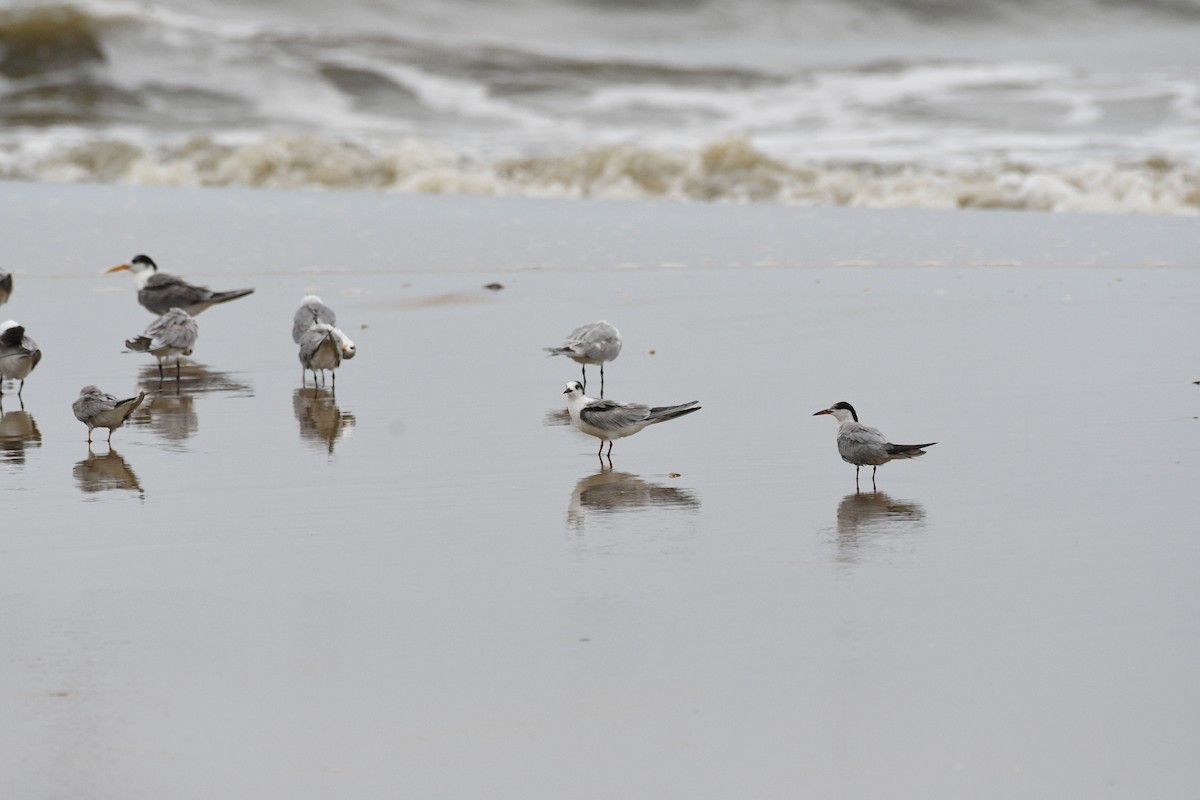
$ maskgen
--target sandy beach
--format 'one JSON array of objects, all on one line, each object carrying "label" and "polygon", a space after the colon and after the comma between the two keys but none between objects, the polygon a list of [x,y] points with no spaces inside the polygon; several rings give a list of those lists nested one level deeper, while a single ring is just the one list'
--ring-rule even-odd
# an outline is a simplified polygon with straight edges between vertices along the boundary
[{"label": "sandy beach", "polygon": [[[23,391],[5,384],[0,441],[0,797],[107,800],[233,798],[630,798],[923,797],[1190,798],[1200,783],[1200,621],[1196,609],[1200,541],[1191,496],[1200,479],[1200,226],[1193,218],[688,204],[0,183],[0,266],[16,276],[0,318],[21,321],[46,354]],[[596,442],[564,425],[562,387],[580,368],[542,352],[578,324],[604,318],[621,328],[626,346],[606,370],[608,397],[662,404],[699,400],[704,410],[616,443],[611,469],[595,457]],[[121,349],[151,321],[127,277],[102,271],[145,251],[165,270],[217,289],[256,288],[252,296],[203,313],[193,364],[160,388],[153,359]],[[832,420],[811,414],[843,400],[896,441],[938,441],[924,458],[880,467],[877,491],[855,492],[854,468],[837,458]],[[308,292],[331,304],[360,353],[338,371],[337,392],[302,387],[290,316]],[[90,383],[118,395],[149,393],[130,423],[90,449],[69,404]]]}]

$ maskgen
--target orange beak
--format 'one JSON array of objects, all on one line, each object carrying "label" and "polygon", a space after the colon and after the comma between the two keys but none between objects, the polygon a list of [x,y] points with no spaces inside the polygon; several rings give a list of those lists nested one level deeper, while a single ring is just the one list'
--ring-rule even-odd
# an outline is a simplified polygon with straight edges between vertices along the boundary
[{"label": "orange beak", "polygon": [[131,268],[130,264],[126,263],[120,265],[112,267],[112,268],[105,270],[105,274],[111,273],[124,270],[130,270]]},{"label": "orange beak", "polygon": [[825,409],[814,413],[813,416],[828,414],[832,413],[829,409]]}]

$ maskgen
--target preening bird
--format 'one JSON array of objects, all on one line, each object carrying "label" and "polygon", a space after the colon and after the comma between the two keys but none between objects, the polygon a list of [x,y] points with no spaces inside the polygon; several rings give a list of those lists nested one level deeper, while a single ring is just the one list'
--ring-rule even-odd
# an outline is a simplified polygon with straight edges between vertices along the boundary
[{"label": "preening bird", "polygon": [[564,390],[572,423],[578,430],[601,440],[599,455],[603,454],[605,441],[609,444],[608,453],[610,457],[614,440],[632,435],[651,425],[685,416],[701,409],[697,401],[672,406],[656,407],[633,403],[619,403],[615,401],[590,398],[585,395],[583,385],[577,381],[568,381]]},{"label": "preening bird", "polygon": [[12,319],[0,324],[0,395],[4,394],[1,387],[4,380],[19,380],[18,398],[22,396],[25,379],[39,363],[42,357],[42,353],[36,342],[26,335],[24,327]]},{"label": "preening bird", "polygon": [[107,273],[128,270],[133,276],[138,290],[137,295],[139,303],[153,314],[163,315],[172,308],[180,308],[192,316],[196,316],[213,305],[226,302],[249,295],[254,289],[244,289],[219,292],[214,292],[208,288],[191,285],[179,277],[159,272],[156,263],[147,255],[137,255],[129,262],[107,269]]},{"label": "preening bird", "polygon": [[164,377],[163,363],[173,358],[175,362],[177,382],[180,378],[180,357],[191,355],[198,337],[198,324],[187,312],[179,308],[171,308],[148,326],[144,334],[125,341],[126,346],[133,352],[147,352],[155,356],[158,362],[161,383]]},{"label": "preening bird", "polygon": [[299,343],[299,359],[302,366],[302,383],[304,379],[304,370],[312,370],[314,375],[314,386],[316,385],[317,371],[330,371],[334,388],[336,388],[336,370],[344,359],[349,360],[356,355],[356,346],[340,329],[326,323],[314,323],[301,335]]},{"label": "preening bird", "polygon": [[586,390],[586,364],[600,365],[601,386],[600,397],[604,397],[604,363],[616,359],[621,350],[622,340],[619,331],[613,326],[605,321],[598,321],[575,329],[566,338],[561,346],[543,348],[552,355],[563,355],[582,365],[582,385]]},{"label": "preening bird", "polygon": [[301,300],[301,305],[294,315],[292,336],[294,343],[298,344],[306,331],[315,324],[336,325],[336,315],[334,311],[322,302],[320,298],[314,295],[307,295]]},{"label": "preening bird", "polygon": [[97,386],[89,385],[82,388],[79,397],[71,406],[76,418],[88,426],[88,444],[92,442],[92,430],[96,428],[107,428],[109,432],[107,441],[111,443],[111,437],[114,430],[122,426],[144,400],[145,393],[140,391],[138,397],[119,400],[112,395],[104,393]]},{"label": "preening bird", "polygon": [[845,402],[839,402],[827,409],[815,412],[813,416],[830,414],[838,421],[837,446],[842,459],[856,466],[856,488],[861,466],[868,465],[873,466],[872,481],[874,487],[877,467],[892,460],[914,458],[925,454],[925,448],[933,445],[937,442],[908,445],[890,443],[878,429],[861,424],[853,406]]}]

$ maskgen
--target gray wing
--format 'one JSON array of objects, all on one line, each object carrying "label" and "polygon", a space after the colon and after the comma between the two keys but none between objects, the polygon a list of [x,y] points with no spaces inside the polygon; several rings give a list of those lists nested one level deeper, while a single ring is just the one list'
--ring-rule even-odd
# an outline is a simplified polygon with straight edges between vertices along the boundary
[{"label": "gray wing", "polygon": [[213,292],[205,287],[193,286],[180,278],[172,275],[157,273],[148,280],[145,287],[138,292],[138,300],[145,307],[155,313],[163,314],[173,307],[186,308],[207,301],[213,296]]},{"label": "gray wing", "polygon": [[77,399],[72,405],[75,417],[79,420],[86,423],[98,414],[113,409],[117,404],[116,398],[110,395],[85,395]]},{"label": "gray wing", "polygon": [[837,440],[839,452],[845,461],[857,464],[879,464],[888,461],[886,438],[875,428],[863,425],[848,426],[839,431]]},{"label": "gray wing", "polygon": [[619,333],[615,327],[603,321],[576,328],[568,337],[564,345],[577,354],[591,358],[608,361],[615,359],[620,351],[622,342]]},{"label": "gray wing", "polygon": [[315,324],[321,324],[336,325],[336,314],[327,306],[318,300],[313,300],[303,303],[295,314],[292,333],[294,342],[299,343],[301,338],[307,330]]},{"label": "gray wing", "polygon": [[299,342],[299,358],[302,365],[307,367],[321,346],[327,341],[333,342],[336,350],[341,350],[336,345],[334,329],[325,324],[319,324],[306,330],[302,335]]},{"label": "gray wing", "polygon": [[604,400],[599,400],[584,406],[580,411],[580,420],[585,423],[600,430],[609,431],[615,431],[634,426],[646,421],[650,414],[650,408],[642,404],[627,404]]},{"label": "gray wing", "polygon": [[150,338],[150,350],[156,350],[166,347],[183,350],[190,350],[194,345],[198,337],[198,325],[195,320],[186,313],[178,309],[173,309],[153,322],[146,330],[146,336]]}]

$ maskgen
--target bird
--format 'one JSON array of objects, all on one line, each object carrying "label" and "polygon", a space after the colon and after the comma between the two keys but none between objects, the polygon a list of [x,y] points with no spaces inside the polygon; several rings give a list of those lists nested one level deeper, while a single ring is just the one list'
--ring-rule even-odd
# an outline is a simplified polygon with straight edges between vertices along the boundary
[{"label": "bird", "polygon": [[125,344],[132,352],[148,352],[157,358],[161,383],[164,377],[163,362],[172,358],[175,360],[177,383],[180,378],[180,356],[191,355],[198,336],[198,324],[185,310],[178,308],[171,308],[148,326],[143,335],[126,340]]},{"label": "bird", "polygon": [[858,485],[860,466],[872,465],[872,485],[874,486],[877,467],[892,460],[914,458],[926,454],[924,448],[932,446],[937,442],[907,445],[890,443],[878,429],[861,424],[853,406],[846,402],[839,402],[826,409],[814,413],[813,415],[831,415],[838,421],[837,446],[841,459],[856,466],[856,489]]},{"label": "bird", "polygon": [[[18,390],[18,398],[22,396],[25,379],[38,364],[42,357],[42,352],[36,343],[25,334],[25,328],[13,319],[0,324],[0,385],[5,379],[20,380],[20,386]],[[0,386],[0,395],[3,395],[2,386]]]},{"label": "bird", "polygon": [[302,366],[302,383],[305,379],[304,370],[313,370],[315,387],[316,383],[316,374],[319,369],[322,373],[322,378],[325,370],[330,370],[332,377],[333,386],[336,390],[336,371],[343,359],[348,360],[356,355],[356,346],[339,328],[327,323],[314,323],[302,334],[299,341],[299,359]]},{"label": "bird", "polygon": [[244,289],[219,292],[214,292],[207,288],[191,285],[179,277],[159,272],[156,264],[148,255],[136,255],[131,261],[108,269],[106,273],[128,270],[132,273],[138,289],[137,295],[139,303],[153,314],[163,315],[172,308],[180,308],[194,317],[213,305],[230,301],[251,294],[255,289]]},{"label": "bird", "polygon": [[114,430],[122,426],[144,400],[146,392],[140,391],[137,397],[119,400],[112,395],[104,393],[95,385],[88,385],[81,389],[79,397],[71,406],[76,418],[88,426],[88,443],[92,444],[91,431],[97,427],[109,429],[107,442],[111,443],[111,437]]},{"label": "bird", "polygon": [[12,274],[0,269],[0,305],[3,305],[7,301],[11,294],[13,289],[13,279]]},{"label": "bird", "polygon": [[308,295],[302,298],[301,305],[294,315],[292,336],[294,343],[299,344],[303,335],[312,325],[320,323],[331,325],[336,325],[336,314],[315,295]]},{"label": "bird", "polygon": [[655,407],[634,403],[619,403],[615,401],[591,398],[585,395],[582,383],[573,380],[566,383],[565,393],[572,423],[578,430],[601,440],[598,456],[603,456],[604,442],[609,442],[608,455],[611,460],[612,443],[617,439],[633,435],[650,425],[678,418],[702,409],[696,401],[671,406]]},{"label": "bird", "polygon": [[582,365],[582,385],[586,390],[586,364],[600,365],[601,386],[600,397],[604,398],[604,363],[616,359],[621,350],[622,340],[619,331],[609,323],[603,320],[578,327],[569,334],[561,346],[542,348],[553,356],[563,355]]}]

